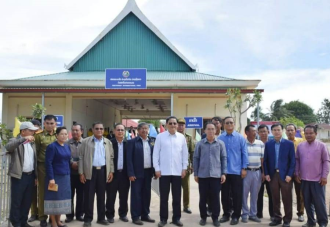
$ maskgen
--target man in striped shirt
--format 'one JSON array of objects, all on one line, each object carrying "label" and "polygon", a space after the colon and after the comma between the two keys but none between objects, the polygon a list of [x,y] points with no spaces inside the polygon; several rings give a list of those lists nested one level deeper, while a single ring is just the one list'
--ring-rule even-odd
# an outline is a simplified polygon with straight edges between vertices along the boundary
[{"label": "man in striped shirt", "polygon": [[[242,222],[247,223],[248,219],[255,222],[261,222],[257,215],[257,205],[258,195],[262,181],[262,166],[264,154],[264,143],[261,141],[256,139],[256,129],[254,125],[249,125],[245,127],[245,132],[247,136],[247,141],[246,141],[248,153],[248,161],[249,163],[247,169],[247,174],[243,181],[243,193],[242,216]],[[248,203],[248,197],[250,193],[250,209]]]}]

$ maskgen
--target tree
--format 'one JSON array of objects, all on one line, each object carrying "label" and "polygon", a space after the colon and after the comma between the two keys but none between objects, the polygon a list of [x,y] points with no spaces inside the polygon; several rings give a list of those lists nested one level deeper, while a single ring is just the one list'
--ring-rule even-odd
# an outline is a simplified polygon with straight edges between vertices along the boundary
[{"label": "tree", "polygon": [[[262,109],[259,105],[259,120],[262,121],[260,120],[265,121],[270,121],[269,115],[268,117],[267,114],[263,113]],[[258,108],[257,106],[251,114],[251,118],[255,120],[253,121],[257,121],[257,112]]]},{"label": "tree", "polygon": [[6,124],[0,123],[0,137],[1,143],[2,145],[6,145],[8,143],[9,139],[13,137],[12,131],[7,128]]},{"label": "tree", "polygon": [[278,99],[278,100],[273,101],[270,107],[269,113],[267,114],[271,121],[278,121],[282,118],[286,118],[292,116],[291,112],[285,108],[283,104],[283,100],[282,99]]},{"label": "tree", "polygon": [[320,123],[324,123],[329,124],[330,122],[330,103],[329,99],[324,99],[322,103],[322,105],[320,109],[318,110],[317,117],[317,121]]},{"label": "tree", "polygon": [[297,117],[291,116],[293,117],[282,118],[280,119],[280,123],[285,126],[285,125],[290,124],[294,124],[298,127],[303,127],[305,126],[304,122],[299,119],[295,118]]},{"label": "tree", "polygon": [[283,105],[283,107],[289,111],[290,111],[290,113],[298,119],[300,119],[305,124],[312,123],[317,121],[317,118],[315,114],[313,109],[304,103],[297,100],[296,101],[292,101]]},{"label": "tree", "polygon": [[35,103],[37,104],[33,105],[32,106],[32,115],[34,119],[41,119],[44,114],[45,114],[46,108],[42,106],[42,104]]},{"label": "tree", "polygon": [[[241,117],[246,111],[252,107],[254,107],[257,103],[261,101],[262,97],[260,92],[256,90],[254,91],[253,95],[247,94],[243,100],[243,98],[241,92],[241,90],[237,88],[231,88],[227,90],[226,95],[228,98],[226,102],[225,108],[229,110],[231,116],[235,119],[238,119],[235,117],[238,117],[239,124],[238,125],[237,131],[241,133],[242,125],[242,121]],[[247,107],[246,109],[242,109],[243,103],[247,103]]]}]

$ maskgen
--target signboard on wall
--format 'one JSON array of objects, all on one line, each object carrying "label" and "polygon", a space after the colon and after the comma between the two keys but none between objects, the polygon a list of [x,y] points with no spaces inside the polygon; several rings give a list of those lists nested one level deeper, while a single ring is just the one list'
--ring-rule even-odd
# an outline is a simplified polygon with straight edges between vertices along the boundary
[{"label": "signboard on wall", "polygon": [[62,115],[54,115],[57,119],[57,127],[60,127],[64,126],[64,116]]},{"label": "signboard on wall", "polygon": [[146,81],[147,69],[106,69],[105,73],[106,73],[105,89],[145,89],[147,88]]},{"label": "signboard on wall", "polygon": [[186,122],[186,128],[200,129],[203,128],[203,117],[184,117]]}]

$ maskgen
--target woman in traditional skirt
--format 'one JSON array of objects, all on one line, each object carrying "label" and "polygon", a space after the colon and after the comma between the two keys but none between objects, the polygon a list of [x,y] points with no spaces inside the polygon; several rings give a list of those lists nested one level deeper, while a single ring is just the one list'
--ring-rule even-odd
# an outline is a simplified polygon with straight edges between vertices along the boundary
[{"label": "woman in traditional skirt", "polygon": [[[67,214],[71,213],[71,198],[70,175],[70,164],[71,154],[69,146],[65,143],[68,138],[68,133],[66,127],[58,127],[56,130],[56,139],[58,140],[47,146],[45,163],[46,165],[46,178],[45,183],[44,210],[45,214],[50,214],[51,223],[52,227],[61,227],[65,226],[60,222],[60,218],[61,214]],[[54,191],[56,188],[56,183],[58,190]]]}]

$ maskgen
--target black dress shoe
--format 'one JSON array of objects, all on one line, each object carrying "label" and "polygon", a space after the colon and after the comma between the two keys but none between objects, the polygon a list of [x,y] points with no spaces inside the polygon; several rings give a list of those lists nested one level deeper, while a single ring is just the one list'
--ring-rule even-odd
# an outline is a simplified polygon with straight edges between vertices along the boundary
[{"label": "black dress shoe", "polygon": [[158,227],[164,227],[167,223],[167,221],[161,221],[158,223]]},{"label": "black dress shoe", "polygon": [[103,225],[109,225],[110,223],[106,220],[98,220],[97,223]]},{"label": "black dress shoe", "polygon": [[84,222],[83,227],[91,227],[91,222]]},{"label": "black dress shoe", "polygon": [[177,221],[172,221],[172,224],[180,227],[184,225],[183,224],[180,220],[175,220]]},{"label": "black dress shoe", "polygon": [[201,219],[199,222],[199,223],[201,226],[205,226],[206,224],[206,219]]},{"label": "black dress shoe", "polygon": [[80,216],[76,217],[76,220],[82,222],[84,222],[84,220],[83,216],[78,217]]},{"label": "black dress shoe", "polygon": [[228,221],[229,221],[229,217],[225,216],[222,216],[221,220],[220,218],[220,223],[224,223]]},{"label": "black dress shoe", "polygon": [[137,220],[133,220],[132,222],[137,225],[143,225],[144,223],[139,219],[135,219]]},{"label": "black dress shoe", "polygon": [[189,209],[191,208],[184,208],[183,212],[184,211],[186,213],[191,214],[193,212]]},{"label": "black dress shoe", "polygon": [[128,222],[129,221],[127,217],[125,215],[124,217],[120,217],[119,219],[124,222]]},{"label": "black dress shoe", "polygon": [[41,222],[40,220],[40,226],[43,227],[47,227],[47,225],[48,225],[46,220],[42,220]]},{"label": "black dress shoe", "polygon": [[38,220],[38,215],[31,215],[29,219],[28,218],[28,222],[32,222]]},{"label": "black dress shoe", "polygon": [[237,225],[239,221],[238,220],[237,218],[232,218],[232,221],[231,219],[230,225]]},{"label": "black dress shoe", "polygon": [[106,220],[110,223],[114,223],[114,218],[112,217],[110,218],[109,218]]},{"label": "black dress shoe", "polygon": [[219,227],[220,225],[220,224],[219,220],[215,220],[214,219],[213,224],[215,227]]},{"label": "black dress shoe", "polygon": [[73,218],[68,218],[68,216],[65,220],[65,223],[69,223],[73,221]]},{"label": "black dress shoe", "polygon": [[275,226],[280,225],[283,223],[280,221],[274,221],[276,220],[272,221],[269,225],[270,226]]},{"label": "black dress shoe", "polygon": [[148,215],[147,217],[141,218],[141,221],[145,222],[154,223],[155,223],[155,220],[150,218]]},{"label": "black dress shoe", "polygon": [[283,225],[283,227],[290,227],[290,223],[284,222]]}]

